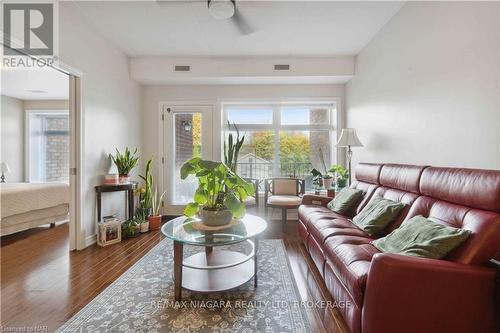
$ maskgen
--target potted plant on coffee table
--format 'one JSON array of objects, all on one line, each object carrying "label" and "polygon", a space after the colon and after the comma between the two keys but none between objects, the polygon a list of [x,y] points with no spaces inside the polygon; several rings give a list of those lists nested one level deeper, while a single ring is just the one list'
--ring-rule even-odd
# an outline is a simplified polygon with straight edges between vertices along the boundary
[{"label": "potted plant on coffee table", "polygon": [[122,154],[117,148],[115,155],[109,154],[114,163],[117,167],[119,175],[119,180],[120,184],[125,184],[129,183],[130,179],[129,173],[137,164],[140,156],[136,156],[137,148],[132,152],[127,146]]},{"label": "potted plant on coffee table", "polygon": [[245,181],[235,173],[227,166],[224,163],[206,160],[196,157],[186,162],[181,169],[181,179],[185,179],[189,176],[192,175],[198,178],[198,187],[191,202],[185,207],[184,214],[189,217],[193,216],[197,214],[203,223],[210,226],[218,226],[230,223],[233,218],[240,218],[244,216],[246,212],[244,201],[249,195],[254,195],[254,189],[253,185]]}]

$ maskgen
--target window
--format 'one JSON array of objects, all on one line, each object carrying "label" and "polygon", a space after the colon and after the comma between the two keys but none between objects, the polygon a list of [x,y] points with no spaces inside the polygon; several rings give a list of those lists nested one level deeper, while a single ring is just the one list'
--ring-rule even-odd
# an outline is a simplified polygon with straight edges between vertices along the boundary
[{"label": "window", "polygon": [[228,127],[227,122],[236,123],[241,135],[245,135],[245,141],[240,151],[237,164],[237,170],[240,176],[261,179],[276,177],[296,177],[306,179],[306,189],[312,189],[310,172],[312,168],[316,168],[322,172],[336,162],[332,143],[336,135],[336,104],[296,104],[292,103],[284,104],[280,103],[275,105],[264,105],[260,104],[250,105],[223,104],[224,122],[224,140],[233,128]]},{"label": "window", "polygon": [[34,112],[30,111],[27,115],[27,153],[28,161],[27,165],[28,177],[28,182],[69,182],[69,117],[67,112],[56,112],[52,113],[48,112]]}]

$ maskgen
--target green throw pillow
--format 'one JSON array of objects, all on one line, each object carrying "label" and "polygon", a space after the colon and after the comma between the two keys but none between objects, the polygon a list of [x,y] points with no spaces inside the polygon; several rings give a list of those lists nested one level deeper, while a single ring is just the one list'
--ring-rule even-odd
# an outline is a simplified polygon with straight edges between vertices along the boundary
[{"label": "green throw pillow", "polygon": [[351,212],[361,199],[363,195],[362,190],[347,188],[342,189],[328,205],[328,208],[337,213],[347,215]]},{"label": "green throw pillow", "polygon": [[381,251],[386,252],[427,258],[436,259],[440,259],[444,257],[468,238],[471,233],[470,231],[441,225],[433,222],[421,216],[416,216],[402,224],[399,228],[395,230],[385,237],[372,241],[372,244]]},{"label": "green throw pillow", "polygon": [[379,233],[383,231],[387,225],[394,221],[403,207],[405,206],[404,204],[385,199],[379,197],[374,199],[357,215],[353,219],[353,223],[371,235]]}]

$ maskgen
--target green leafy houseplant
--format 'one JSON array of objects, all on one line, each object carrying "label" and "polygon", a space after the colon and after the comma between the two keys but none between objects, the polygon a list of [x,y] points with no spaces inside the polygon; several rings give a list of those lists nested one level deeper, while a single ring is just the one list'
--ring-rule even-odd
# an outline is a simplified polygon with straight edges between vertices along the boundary
[{"label": "green leafy houseplant", "polygon": [[337,189],[340,189],[346,186],[348,177],[349,177],[349,173],[347,169],[342,166],[337,164],[338,165],[333,165],[329,171],[337,175],[336,181]]},{"label": "green leafy houseplant", "polygon": [[217,225],[229,223],[232,217],[239,218],[243,217],[246,211],[243,201],[248,195],[254,195],[254,187],[249,183],[245,181],[235,173],[227,166],[221,162],[210,161],[195,157],[185,163],[181,169],[181,179],[186,179],[189,175],[193,175],[198,178],[198,187],[194,195],[193,201],[188,204],[184,210],[184,214],[189,217],[198,214],[203,221],[207,224]]},{"label": "green leafy houseplant", "polygon": [[146,165],[145,175],[138,175],[144,182],[144,186],[139,189],[139,198],[140,208],[147,210],[147,217],[153,212],[151,212],[153,204],[152,201],[153,198],[152,191],[154,183],[152,174],[151,169],[152,159],[149,159]]},{"label": "green leafy houseplant", "polygon": [[139,234],[140,224],[138,223],[136,218],[134,218],[126,221],[122,223],[122,232],[125,237],[134,237],[138,235]]},{"label": "green leafy houseplant", "polygon": [[[229,169],[235,173],[237,172],[237,164],[239,152],[245,140],[245,136],[240,137],[240,133],[235,123],[233,123],[234,128],[236,132],[236,141],[234,138],[232,133],[229,132],[227,145],[224,140],[224,162]],[[231,125],[228,120],[228,126],[231,130]]]},{"label": "green leafy houseplant", "polygon": [[117,167],[121,182],[128,182],[129,173],[137,164],[140,156],[136,156],[137,148],[132,152],[127,146],[123,154],[117,149],[115,155],[109,154],[114,163]]}]

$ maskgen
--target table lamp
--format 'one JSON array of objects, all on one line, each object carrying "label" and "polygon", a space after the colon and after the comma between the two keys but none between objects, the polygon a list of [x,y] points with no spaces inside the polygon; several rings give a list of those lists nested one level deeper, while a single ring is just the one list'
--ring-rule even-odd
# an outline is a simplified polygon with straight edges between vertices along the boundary
[{"label": "table lamp", "polygon": [[5,173],[10,173],[10,169],[8,164],[5,162],[1,162],[0,165],[1,176],[0,181],[1,183],[5,183]]},{"label": "table lamp", "polygon": [[348,162],[349,182],[349,186],[351,183],[351,165],[352,157],[353,151],[352,153],[351,147],[362,147],[363,145],[357,136],[355,128],[343,128],[340,137],[336,144],[337,147],[348,147],[347,154]]}]

